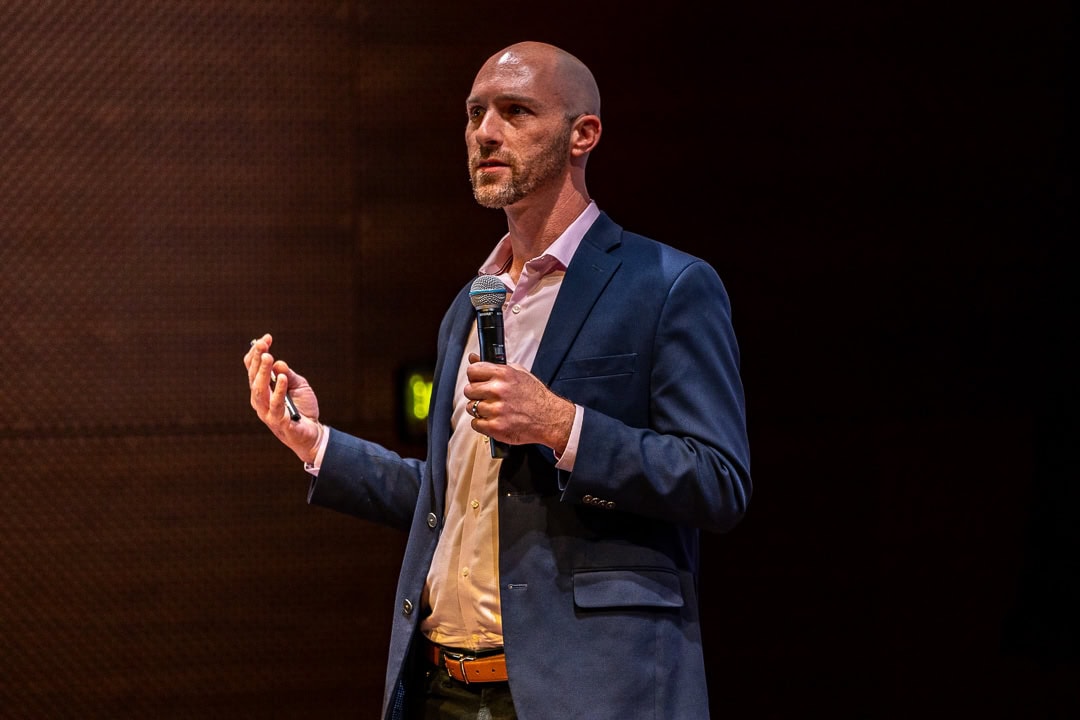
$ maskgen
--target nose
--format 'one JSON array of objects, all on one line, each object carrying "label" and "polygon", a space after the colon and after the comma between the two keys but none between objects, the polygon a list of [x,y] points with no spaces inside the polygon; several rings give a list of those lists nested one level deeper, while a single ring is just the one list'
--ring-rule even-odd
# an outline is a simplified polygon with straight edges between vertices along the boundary
[{"label": "nose", "polygon": [[502,143],[502,128],[501,119],[496,112],[486,112],[475,129],[474,134],[475,139],[478,144],[486,146],[496,146]]}]

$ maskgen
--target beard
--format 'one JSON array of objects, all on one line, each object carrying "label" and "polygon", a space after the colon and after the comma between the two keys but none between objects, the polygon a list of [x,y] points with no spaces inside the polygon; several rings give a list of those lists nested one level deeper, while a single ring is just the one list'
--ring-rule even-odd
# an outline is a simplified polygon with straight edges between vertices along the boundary
[{"label": "beard", "polygon": [[[521,200],[538,188],[558,177],[563,173],[568,158],[571,129],[569,123],[531,156],[523,161],[519,155],[511,152],[501,153],[497,150],[488,151],[483,147],[470,158],[469,168],[474,197],[481,206],[494,209],[504,208]],[[477,163],[496,155],[500,161],[506,163],[510,173],[509,179],[501,180],[476,174]]]}]

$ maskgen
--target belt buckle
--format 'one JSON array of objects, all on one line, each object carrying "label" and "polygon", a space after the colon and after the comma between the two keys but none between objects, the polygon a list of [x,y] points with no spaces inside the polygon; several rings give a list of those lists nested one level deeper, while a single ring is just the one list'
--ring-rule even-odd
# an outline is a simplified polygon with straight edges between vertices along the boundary
[{"label": "belt buckle", "polygon": [[464,684],[470,684],[465,667],[465,662],[476,660],[476,656],[460,653],[449,652],[444,649],[441,652],[444,659],[444,666],[449,670],[447,660],[456,661]]}]

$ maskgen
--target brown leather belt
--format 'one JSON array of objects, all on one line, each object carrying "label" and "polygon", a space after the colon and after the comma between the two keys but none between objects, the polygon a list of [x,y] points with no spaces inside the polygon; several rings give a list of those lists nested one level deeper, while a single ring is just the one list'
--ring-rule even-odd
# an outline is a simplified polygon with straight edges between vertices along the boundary
[{"label": "brown leather belt", "polygon": [[478,656],[450,651],[427,641],[426,657],[431,663],[441,668],[445,668],[451,677],[460,682],[467,683],[502,682],[508,680],[505,658],[505,654],[501,652],[497,654]]}]

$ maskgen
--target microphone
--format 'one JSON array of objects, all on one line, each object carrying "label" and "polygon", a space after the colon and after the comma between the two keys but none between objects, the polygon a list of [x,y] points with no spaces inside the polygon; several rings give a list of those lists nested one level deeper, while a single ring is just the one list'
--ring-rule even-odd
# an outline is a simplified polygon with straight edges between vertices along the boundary
[{"label": "microphone", "polygon": [[[506,365],[502,308],[507,293],[506,288],[497,277],[489,275],[480,275],[473,283],[470,290],[470,300],[475,310],[480,350],[479,354],[482,361]],[[509,454],[509,444],[489,439],[492,458],[503,458]]]}]

